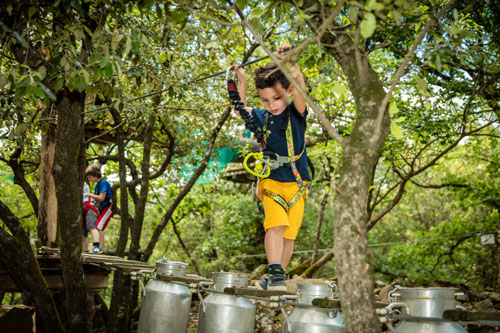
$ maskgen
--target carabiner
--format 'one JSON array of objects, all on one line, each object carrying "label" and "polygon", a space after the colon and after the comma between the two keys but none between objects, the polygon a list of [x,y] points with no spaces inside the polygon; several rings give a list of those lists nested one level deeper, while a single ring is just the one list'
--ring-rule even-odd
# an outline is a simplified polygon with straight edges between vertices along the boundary
[{"label": "carabiner", "polygon": [[[263,160],[264,156],[262,153],[258,152],[256,153],[251,153],[246,156],[243,162],[244,168],[251,174],[257,177],[262,178],[266,178],[270,176],[271,170],[270,166]],[[256,164],[253,171],[248,164],[248,160],[251,157],[255,158]]]}]

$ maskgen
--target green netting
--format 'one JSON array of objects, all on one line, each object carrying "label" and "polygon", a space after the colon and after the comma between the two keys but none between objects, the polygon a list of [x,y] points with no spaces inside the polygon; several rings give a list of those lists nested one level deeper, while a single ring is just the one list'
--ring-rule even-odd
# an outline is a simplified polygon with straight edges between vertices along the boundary
[{"label": "green netting", "polygon": [[[204,184],[213,181],[217,176],[227,165],[229,163],[235,160],[238,156],[238,150],[227,147],[218,149],[212,154],[207,167],[202,174],[196,181],[197,184]],[[190,179],[193,175],[195,171],[199,166],[202,160],[202,156],[197,155],[193,155],[189,158],[199,162],[195,164],[186,164],[182,167],[180,172],[181,176],[185,179]]]}]

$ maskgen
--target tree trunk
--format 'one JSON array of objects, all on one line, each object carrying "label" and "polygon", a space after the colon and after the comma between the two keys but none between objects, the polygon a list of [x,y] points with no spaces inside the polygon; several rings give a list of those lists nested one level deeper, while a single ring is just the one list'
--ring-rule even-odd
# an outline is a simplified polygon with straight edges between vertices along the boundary
[{"label": "tree trunk", "polygon": [[385,92],[376,72],[371,68],[367,59],[357,48],[352,40],[345,35],[336,36],[328,34],[322,39],[327,45],[334,45],[339,42],[343,47],[328,46],[327,51],[336,59],[346,76],[348,84],[355,100],[357,111],[356,121],[351,134],[344,142],[342,154],[336,172],[338,176],[333,203],[334,221],[334,247],[339,288],[344,318],[347,332],[381,332],[380,324],[375,314],[375,304],[373,278],[373,266],[370,259],[367,239],[368,205],[369,189],[373,183],[373,171],[377,164],[381,150],[389,131],[390,119],[386,107],[383,111],[382,123],[378,124],[379,107],[384,99]]},{"label": "tree trunk", "polygon": [[[106,332],[128,332],[128,318],[129,310],[128,306],[130,302],[130,278],[126,277],[122,272],[115,271],[113,281],[113,285],[111,302],[109,310],[109,319],[106,328]],[[128,238],[129,222],[128,193],[126,176],[127,172],[126,167],[125,152],[124,131],[121,126],[117,131],[116,135],[118,148],[120,192],[120,211],[121,221],[119,238],[116,250],[116,256],[124,257],[127,242]],[[121,116],[116,109],[112,108],[110,110],[116,125],[122,122]]]},{"label": "tree trunk", "polygon": [[497,208],[497,209],[499,217],[499,222],[497,226],[497,231],[495,239],[496,243],[497,251],[497,287],[499,291],[500,289],[500,207]]},{"label": "tree trunk", "polygon": [[0,217],[11,231],[11,235],[0,226],[0,250],[2,254],[0,257],[0,261],[20,290],[34,303],[39,324],[44,333],[61,332],[65,332],[58,313],[56,307],[36,259],[32,251],[28,236],[17,218],[4,203],[0,201]]},{"label": "tree trunk", "polygon": [[84,282],[84,274],[81,259],[82,230],[81,199],[83,190],[84,172],[85,149],[83,127],[83,116],[82,112],[86,95],[75,91],[71,92],[64,90],[58,96],[56,107],[58,118],[54,159],[52,170],[54,177],[58,206],[57,217],[61,233],[61,264],[65,290],[66,302],[66,310],[68,314],[69,325],[72,332],[89,332],[86,308],[86,288]]},{"label": "tree trunk", "polygon": [[[39,199],[38,218],[37,230],[38,236],[43,245],[51,247],[57,245],[57,197],[56,199],[54,180],[52,174],[50,171],[53,165],[55,146],[55,129],[53,125],[49,123],[50,125],[48,131],[42,134],[42,143],[40,163]],[[48,117],[53,116],[49,112],[44,111],[41,117]]]}]

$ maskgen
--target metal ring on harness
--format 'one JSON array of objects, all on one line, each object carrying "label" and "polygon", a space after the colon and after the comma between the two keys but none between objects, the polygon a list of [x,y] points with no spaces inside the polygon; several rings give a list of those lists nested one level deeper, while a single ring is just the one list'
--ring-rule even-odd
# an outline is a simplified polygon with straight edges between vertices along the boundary
[{"label": "metal ring on harness", "polygon": [[[262,178],[268,178],[271,172],[271,168],[264,160],[264,154],[260,152],[255,152],[257,153],[251,153],[246,156],[243,162],[243,165],[246,170],[251,174],[257,177]],[[249,158],[251,157],[255,158],[256,164],[253,170],[251,168],[248,163]]]}]

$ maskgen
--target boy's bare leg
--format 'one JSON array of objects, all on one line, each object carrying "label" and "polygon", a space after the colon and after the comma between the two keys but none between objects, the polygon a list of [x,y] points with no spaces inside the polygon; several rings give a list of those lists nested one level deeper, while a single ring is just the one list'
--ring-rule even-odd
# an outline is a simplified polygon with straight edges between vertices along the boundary
[{"label": "boy's bare leg", "polygon": [[102,248],[104,248],[104,232],[102,230],[98,230],[99,234],[100,246]]},{"label": "boy's bare leg", "polygon": [[277,263],[281,263],[282,261],[284,246],[283,236],[286,228],[286,226],[277,226],[279,227],[274,227],[267,229],[264,242],[267,259],[269,264]]},{"label": "boy's bare leg", "polygon": [[[99,231],[95,228],[93,228],[89,230],[92,236],[93,241],[94,243],[99,242],[100,242],[99,233]],[[100,246],[102,246],[101,244]]]},{"label": "boy's bare leg", "polygon": [[294,245],[294,240],[283,238],[283,246],[282,257],[280,261],[280,262],[282,266],[285,270],[290,261],[293,253]]}]

